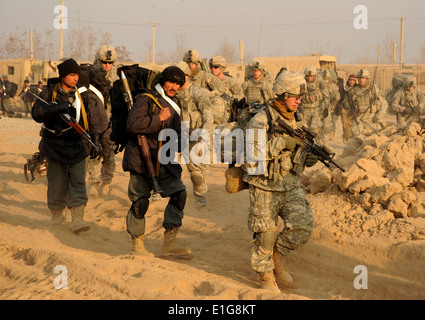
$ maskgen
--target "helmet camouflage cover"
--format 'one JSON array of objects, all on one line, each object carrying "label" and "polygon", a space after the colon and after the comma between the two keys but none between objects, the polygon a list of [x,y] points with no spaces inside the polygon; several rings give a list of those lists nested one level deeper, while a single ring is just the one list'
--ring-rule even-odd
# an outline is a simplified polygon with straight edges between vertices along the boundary
[{"label": "helmet camouflage cover", "polygon": [[225,58],[219,55],[215,55],[214,57],[210,59],[209,64],[211,66],[216,65],[214,66],[219,66],[223,71],[227,66]]},{"label": "helmet camouflage cover", "polygon": [[117,58],[116,52],[114,48],[112,46],[106,45],[102,45],[99,49],[96,54],[96,60],[110,62],[115,62]]},{"label": "helmet camouflage cover", "polygon": [[304,71],[304,74],[307,76],[316,76],[317,74],[317,69],[315,67],[311,66],[307,66]]},{"label": "helmet camouflage cover", "polygon": [[416,85],[416,77],[412,75],[409,75],[405,78],[404,83],[405,87],[415,87]]},{"label": "helmet camouflage cover", "polygon": [[265,61],[261,60],[257,60],[253,61],[253,62],[251,66],[251,69],[257,69],[261,70],[263,74],[265,73],[266,65]]},{"label": "helmet camouflage cover", "polygon": [[366,69],[360,69],[357,74],[357,78],[365,78],[370,79],[370,74],[368,70]]},{"label": "helmet camouflage cover", "polygon": [[276,79],[273,86],[273,92],[278,96],[283,95],[281,94],[287,93],[295,95],[304,95],[306,88],[306,81],[302,74],[292,71],[283,71]]},{"label": "helmet camouflage cover", "polygon": [[198,63],[201,59],[200,55],[198,51],[194,49],[190,49],[184,54],[183,61],[187,63],[191,62],[194,63]]}]

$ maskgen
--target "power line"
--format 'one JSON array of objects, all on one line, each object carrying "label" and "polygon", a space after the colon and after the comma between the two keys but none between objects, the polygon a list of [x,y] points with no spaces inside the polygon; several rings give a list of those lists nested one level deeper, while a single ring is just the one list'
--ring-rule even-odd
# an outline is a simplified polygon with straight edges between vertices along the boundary
[{"label": "power line", "polygon": [[[228,24],[222,25],[204,25],[194,24],[190,25],[182,24],[178,25],[174,24],[161,24],[160,27],[168,27],[174,28],[178,27],[183,28],[215,28],[219,27],[226,28],[242,28],[277,27],[292,26],[315,25],[345,24],[352,24],[354,20],[346,21],[338,21],[316,22],[301,22],[291,23],[275,24],[245,25],[247,24],[235,25]],[[95,24],[118,25],[125,26],[129,26],[150,27],[152,23],[136,23],[114,22],[107,22],[88,20],[84,20],[78,19],[68,18],[69,21],[77,21],[81,23]],[[398,19],[400,18],[394,17],[392,18],[385,18],[367,19],[370,21],[389,21]],[[414,17],[410,18],[405,19],[416,19],[425,20],[425,17]]]}]

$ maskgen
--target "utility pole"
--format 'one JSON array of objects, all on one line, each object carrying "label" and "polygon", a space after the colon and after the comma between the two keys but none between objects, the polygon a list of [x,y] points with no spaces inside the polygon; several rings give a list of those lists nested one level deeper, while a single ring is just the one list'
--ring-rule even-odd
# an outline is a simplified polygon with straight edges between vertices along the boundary
[{"label": "utility pole", "polygon": [[402,67],[403,63],[403,47],[404,29],[404,17],[402,17],[401,20],[400,38],[400,67]]},{"label": "utility pole", "polygon": [[59,48],[59,61],[63,56],[63,16],[64,0],[61,0],[61,18],[60,27],[61,25],[60,31]]},{"label": "utility pole", "polygon": [[34,57],[33,42],[33,31],[31,28],[30,33],[30,58],[32,64]]},{"label": "utility pole", "polygon": [[155,64],[155,28],[157,24],[157,22],[153,21],[154,22],[150,22],[148,23],[152,23],[153,29],[152,46],[152,63]]}]

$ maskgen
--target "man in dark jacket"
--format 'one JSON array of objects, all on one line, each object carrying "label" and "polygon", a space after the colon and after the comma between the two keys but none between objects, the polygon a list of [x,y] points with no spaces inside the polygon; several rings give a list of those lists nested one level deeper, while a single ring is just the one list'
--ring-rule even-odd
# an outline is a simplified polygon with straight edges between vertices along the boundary
[{"label": "man in dark jacket", "polygon": [[10,109],[10,92],[12,88],[12,84],[11,83],[8,79],[8,75],[3,75],[2,78],[2,85],[0,89],[1,101],[1,108],[3,112],[3,113],[6,117],[13,113]]},{"label": "man in dark jacket", "polygon": [[91,152],[91,147],[83,141],[82,137],[61,118],[61,114],[69,114],[88,132],[90,115],[88,113],[91,107],[86,105],[91,103],[89,98],[84,102],[76,87],[79,77],[80,69],[76,61],[70,58],[58,65],[59,78],[49,79],[47,86],[39,96],[47,102],[52,102],[47,104],[37,99],[32,108],[32,116],[35,121],[42,124],[41,139],[39,147],[41,154],[47,157],[48,161],[47,181],[48,179],[47,203],[52,215],[52,221],[56,224],[62,223],[64,219],[64,210],[67,206],[71,210],[72,218],[70,230],[76,234],[80,232],[89,230],[90,226],[84,222],[84,210],[88,200],[85,181],[85,172],[86,158]]},{"label": "man in dark jacket", "polygon": [[[132,136],[126,146],[123,159],[123,171],[130,171],[130,178],[128,192],[132,205],[127,216],[127,231],[132,236],[134,253],[146,253],[144,245],[145,221],[145,215],[148,209],[152,186],[152,179],[148,177],[148,173],[137,142],[137,134],[146,136],[150,149],[152,162],[157,171],[158,180],[162,191],[162,197],[170,197],[169,201],[164,213],[163,227],[165,228],[162,257],[190,258],[192,252],[175,242],[177,231],[182,224],[183,212],[187,196],[186,188],[181,179],[182,167],[177,163],[163,163],[158,159],[159,135],[163,129],[173,129],[180,140],[181,124],[181,113],[175,97],[177,90],[185,83],[185,74],[177,66],[166,67],[162,73],[158,84],[155,85],[152,96],[142,95],[136,99],[134,105],[129,114],[127,122],[127,130]],[[174,143],[180,144],[179,140]]]}]

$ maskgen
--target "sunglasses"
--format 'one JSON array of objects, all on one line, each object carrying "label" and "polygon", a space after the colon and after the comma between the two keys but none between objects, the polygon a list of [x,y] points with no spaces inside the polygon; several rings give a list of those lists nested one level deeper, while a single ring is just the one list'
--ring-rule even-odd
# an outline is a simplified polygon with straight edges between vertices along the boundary
[{"label": "sunglasses", "polygon": [[301,99],[302,97],[302,95],[293,94],[287,93],[287,97],[290,98]]},{"label": "sunglasses", "polygon": [[221,67],[218,65],[213,65],[212,64],[211,68],[217,69]]},{"label": "sunglasses", "polygon": [[101,61],[102,64],[113,64],[113,62]]}]

